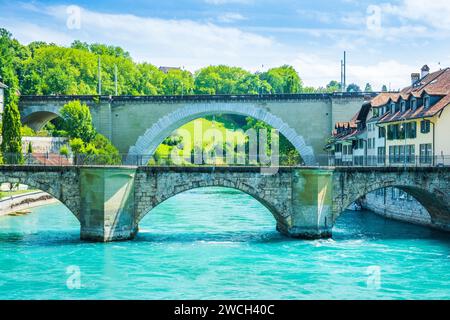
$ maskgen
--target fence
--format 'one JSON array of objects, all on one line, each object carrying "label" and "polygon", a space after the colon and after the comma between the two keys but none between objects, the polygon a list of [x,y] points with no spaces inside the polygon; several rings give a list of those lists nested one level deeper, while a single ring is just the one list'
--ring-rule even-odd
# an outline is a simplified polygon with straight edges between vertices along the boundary
[{"label": "fence", "polygon": [[169,156],[143,155],[115,154],[88,154],[62,155],[55,153],[51,153],[13,154],[7,153],[2,155],[3,164],[11,164],[29,166],[33,165],[42,166],[67,166],[71,165],[86,166],[205,166],[242,166],[275,167],[279,166],[298,167],[320,166],[326,167],[437,167],[450,166],[450,156],[408,156],[401,158],[390,156],[350,156],[343,158],[335,158],[334,155],[320,155],[309,158],[301,158],[283,155],[277,157],[251,158],[247,155],[241,158],[235,157],[230,158],[224,157],[216,157],[209,159],[199,158],[193,155],[191,157],[180,159],[175,159]]}]

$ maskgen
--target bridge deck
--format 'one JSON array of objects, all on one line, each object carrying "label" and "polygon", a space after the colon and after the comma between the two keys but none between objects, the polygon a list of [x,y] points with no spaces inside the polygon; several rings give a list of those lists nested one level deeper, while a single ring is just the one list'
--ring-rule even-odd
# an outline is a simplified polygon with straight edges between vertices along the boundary
[{"label": "bridge deck", "polygon": [[202,101],[211,102],[218,101],[222,102],[245,101],[266,101],[289,100],[303,100],[334,99],[365,98],[370,99],[378,94],[370,91],[370,93],[322,93],[286,94],[240,95],[164,95],[142,96],[120,96],[76,95],[35,95],[21,96],[20,101],[24,103],[28,102],[51,101],[55,101],[63,102],[75,100],[86,101],[94,101],[110,103],[137,102],[185,102]]},{"label": "bridge deck", "polygon": [[[261,167],[255,166],[120,166],[72,165],[0,165],[0,171],[54,172],[79,168],[98,169],[104,168],[111,169],[136,169],[147,172],[251,172],[256,173],[261,171]],[[353,172],[377,172],[381,173],[390,172],[450,172],[450,167],[405,167],[401,166],[381,167],[342,167],[320,166],[280,166],[277,171],[284,172],[298,170],[323,170],[352,173]]]}]

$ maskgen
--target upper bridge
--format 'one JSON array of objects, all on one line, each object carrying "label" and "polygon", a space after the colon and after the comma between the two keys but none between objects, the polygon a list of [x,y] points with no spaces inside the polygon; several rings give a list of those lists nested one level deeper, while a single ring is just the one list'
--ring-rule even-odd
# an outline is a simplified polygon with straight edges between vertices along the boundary
[{"label": "upper bridge", "polygon": [[302,238],[329,238],[336,220],[350,204],[366,194],[381,188],[394,187],[404,190],[412,195],[429,211],[434,227],[444,230],[450,230],[450,167],[436,168],[401,168],[391,167],[385,168],[373,167],[362,168],[356,167],[347,168],[313,167],[280,167],[277,173],[272,175],[263,175],[258,167],[92,167],[77,166],[0,166],[0,183],[10,182],[23,184],[47,192],[63,203],[81,222],[81,239],[99,241],[132,239],[138,230],[139,221],[157,205],[179,193],[201,187],[217,186],[237,189],[250,195],[265,206],[273,215],[277,223],[277,229],[288,236]]},{"label": "upper bridge", "polygon": [[362,104],[374,94],[352,93],[335,93],[329,94],[237,95],[198,95],[176,96],[24,96],[20,97],[20,110],[22,122],[38,132],[47,122],[59,116],[61,108],[69,101],[78,100],[87,104],[90,108],[96,130],[111,140],[121,153],[131,155],[152,155],[160,143],[175,130],[194,119],[215,114],[233,114],[251,117],[264,122],[275,128],[291,142],[309,166],[319,164],[317,156],[322,153],[324,144],[331,133],[336,122],[351,118],[360,108]]}]

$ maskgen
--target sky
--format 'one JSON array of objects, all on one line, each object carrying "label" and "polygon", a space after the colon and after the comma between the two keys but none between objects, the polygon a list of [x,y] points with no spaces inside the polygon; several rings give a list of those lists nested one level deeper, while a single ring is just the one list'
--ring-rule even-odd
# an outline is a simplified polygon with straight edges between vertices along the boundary
[{"label": "sky", "polygon": [[383,83],[394,91],[410,84],[410,73],[419,71],[424,64],[428,64],[433,71],[450,66],[450,0],[398,0],[394,1],[356,0],[316,0],[312,1],[274,0],[188,0],[184,1],[150,0],[127,1],[123,0],[23,1],[0,0],[0,27],[6,28],[20,41],[26,44],[33,41],[46,41],[68,46],[75,40],[120,46],[129,52],[135,61],[145,61],[158,66],[174,66],[193,71],[208,65],[224,64],[242,67],[253,72],[266,70],[272,67],[288,64],[295,67],[306,86],[323,87],[331,80],[340,80],[340,62],[345,49],[347,52],[347,83],[356,83],[363,88],[367,82],[371,83],[374,90],[380,90]]}]

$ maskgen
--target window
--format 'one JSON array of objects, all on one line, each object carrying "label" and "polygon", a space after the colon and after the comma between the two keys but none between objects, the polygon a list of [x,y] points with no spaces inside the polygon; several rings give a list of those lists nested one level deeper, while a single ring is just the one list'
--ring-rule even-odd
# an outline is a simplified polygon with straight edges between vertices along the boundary
[{"label": "window", "polygon": [[381,138],[385,138],[386,136],[386,131],[385,127],[379,127],[378,130],[378,137]]},{"label": "window", "polygon": [[420,147],[420,163],[425,164],[431,164],[432,162],[432,144],[421,144]]},{"label": "window", "polygon": [[405,150],[406,156],[406,163],[410,163],[411,164],[415,163],[415,145],[407,145]]},{"label": "window", "polygon": [[415,98],[411,100],[412,110],[414,110],[414,112],[417,108],[417,98],[416,100]]},{"label": "window", "polygon": [[401,103],[401,112],[405,112],[406,110],[406,103],[407,102],[403,101]]},{"label": "window", "polygon": [[379,147],[378,150],[378,164],[384,164],[385,162],[385,147]]},{"label": "window", "polygon": [[422,134],[426,134],[430,132],[430,121],[428,120],[422,120],[421,123],[421,132]]},{"label": "window", "polygon": [[339,153],[342,152],[342,144],[338,143],[340,144],[336,144],[335,151],[335,152]]},{"label": "window", "polygon": [[425,96],[424,101],[424,106],[425,108],[429,108],[430,106],[430,98],[429,96]]},{"label": "window", "polygon": [[379,109],[378,108],[374,108],[373,111],[373,117],[378,117],[379,115]]},{"label": "window", "polygon": [[395,103],[391,103],[390,110],[393,115],[395,112]]},{"label": "window", "polygon": [[[389,149],[389,162],[393,164],[398,163],[396,164],[403,163],[411,163],[409,164],[415,163],[415,146],[413,145],[400,145],[398,146],[390,146]],[[379,153],[381,152],[379,147]]]},{"label": "window", "polygon": [[405,128],[406,138],[412,139],[416,138],[417,134],[417,127],[416,122],[408,122],[410,123],[405,123]]},{"label": "window", "polygon": [[394,124],[396,125],[388,125],[387,139],[390,140],[392,140],[403,139],[402,135],[403,129],[402,127],[401,129],[399,124]]}]

